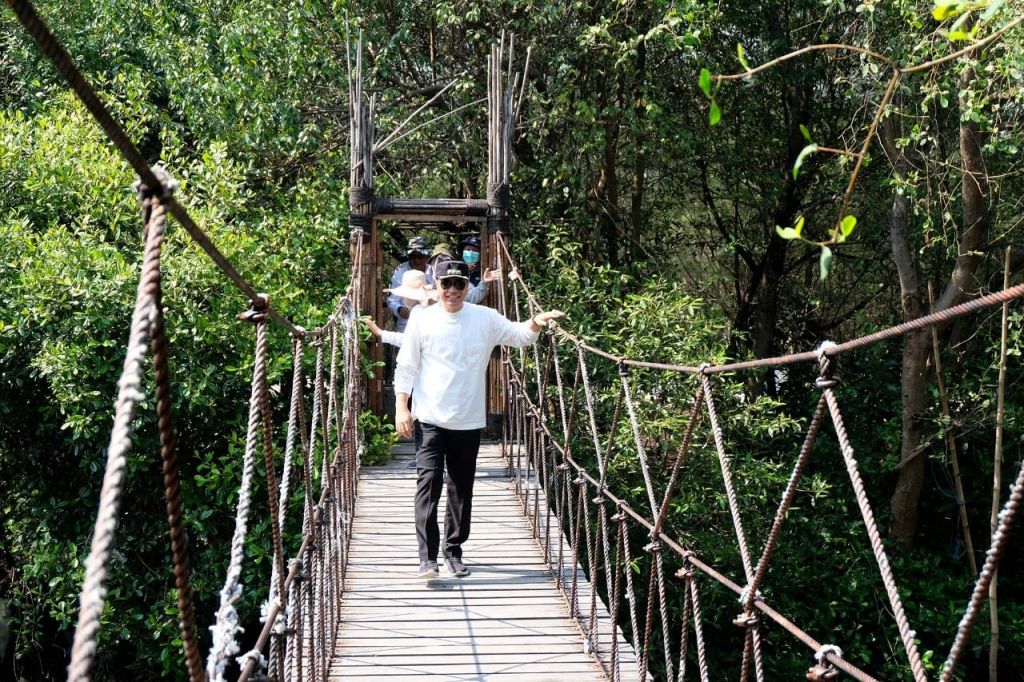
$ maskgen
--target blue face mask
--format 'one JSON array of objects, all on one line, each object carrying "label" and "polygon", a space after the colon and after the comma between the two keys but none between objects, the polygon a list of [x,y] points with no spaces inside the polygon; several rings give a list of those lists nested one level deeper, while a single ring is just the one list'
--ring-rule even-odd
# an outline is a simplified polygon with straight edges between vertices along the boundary
[{"label": "blue face mask", "polygon": [[463,261],[468,265],[474,265],[479,263],[480,257],[480,253],[476,251],[464,250],[462,256],[463,254]]}]

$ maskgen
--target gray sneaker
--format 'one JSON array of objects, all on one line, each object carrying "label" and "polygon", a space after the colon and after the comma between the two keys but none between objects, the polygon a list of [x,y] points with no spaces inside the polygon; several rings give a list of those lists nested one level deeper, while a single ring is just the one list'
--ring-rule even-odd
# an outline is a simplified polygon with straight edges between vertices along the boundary
[{"label": "gray sneaker", "polygon": [[417,463],[415,457],[413,459],[409,460],[406,464],[406,468],[411,469],[416,469],[417,467]]},{"label": "gray sneaker", "polygon": [[439,574],[437,561],[427,561],[425,562],[421,562],[417,577],[424,578],[436,578]]},{"label": "gray sneaker", "polygon": [[458,577],[463,577],[469,575],[469,570],[463,563],[460,557],[445,557],[445,564],[448,571],[451,574]]}]

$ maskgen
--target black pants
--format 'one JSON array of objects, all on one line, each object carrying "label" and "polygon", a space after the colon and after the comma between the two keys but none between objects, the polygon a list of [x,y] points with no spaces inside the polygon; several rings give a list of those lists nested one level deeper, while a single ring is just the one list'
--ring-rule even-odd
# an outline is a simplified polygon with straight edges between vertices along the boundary
[{"label": "black pants", "polygon": [[440,543],[437,512],[443,480],[447,485],[447,506],[445,518],[445,555],[458,558],[462,557],[462,545],[468,538],[470,531],[473,488],[481,434],[481,429],[453,430],[422,422],[423,442],[417,453],[417,487],[415,499],[416,532],[420,562],[436,561]]}]

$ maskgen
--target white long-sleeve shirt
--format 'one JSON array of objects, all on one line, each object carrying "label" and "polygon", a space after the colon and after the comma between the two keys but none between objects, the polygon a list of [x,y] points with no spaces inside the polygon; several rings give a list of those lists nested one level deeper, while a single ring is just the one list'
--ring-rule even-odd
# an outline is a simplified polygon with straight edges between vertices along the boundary
[{"label": "white long-sleeve shirt", "polygon": [[[387,297],[387,304],[395,319],[395,323],[396,331],[400,333],[404,331],[408,322],[407,318],[402,318],[399,314],[399,309],[406,306],[402,297],[392,293]],[[396,289],[401,286],[403,277],[405,273],[412,269],[410,263],[407,261],[398,266],[392,276],[390,284],[390,289]]]},{"label": "white long-sleeve shirt", "polygon": [[441,304],[424,309],[412,319],[406,328],[397,360],[394,381],[396,394],[412,394],[412,414],[419,421],[453,430],[467,430],[483,428],[486,424],[486,369],[493,348],[498,345],[521,347],[535,343],[540,333],[532,331],[530,322],[513,323],[491,308],[466,303],[458,313],[448,313]]},{"label": "white long-sleeve shirt", "polygon": [[[394,331],[382,330],[381,337],[381,342],[398,347],[402,346],[404,335],[404,331]],[[421,304],[417,304],[411,308],[408,320],[403,320],[404,323],[410,321],[424,310],[425,306]]]}]

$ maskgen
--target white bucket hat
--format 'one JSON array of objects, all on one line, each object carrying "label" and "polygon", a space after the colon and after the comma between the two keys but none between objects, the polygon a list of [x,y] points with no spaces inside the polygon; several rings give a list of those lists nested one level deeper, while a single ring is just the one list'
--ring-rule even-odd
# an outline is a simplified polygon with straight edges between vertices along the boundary
[{"label": "white bucket hat", "polygon": [[425,273],[418,270],[409,270],[402,275],[401,286],[391,289],[386,289],[385,291],[400,297],[418,301],[424,305],[428,300],[437,299],[437,293],[432,289],[428,289],[426,285]]}]

